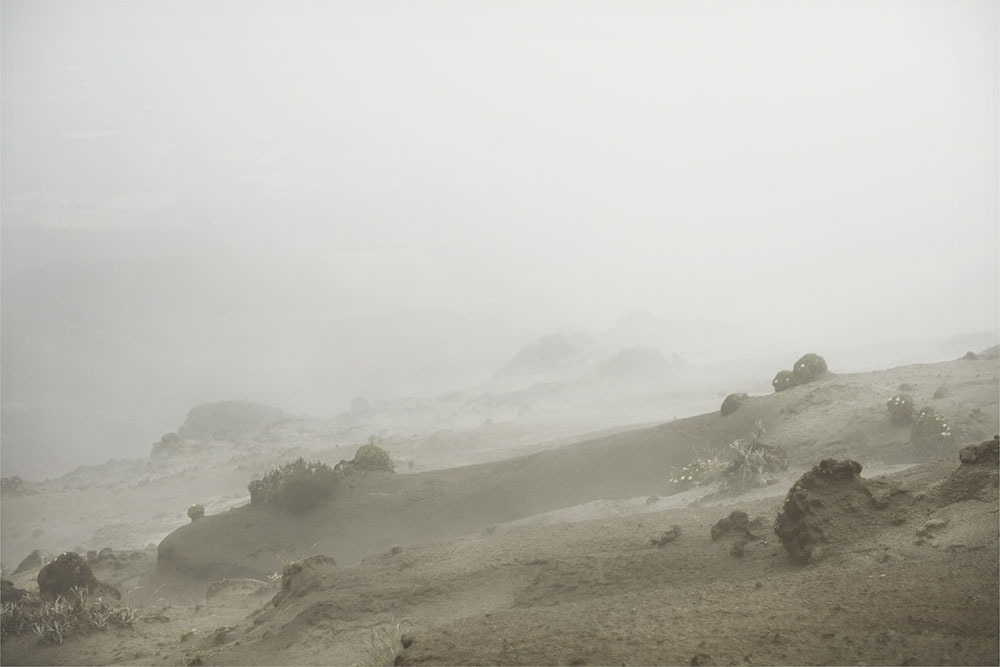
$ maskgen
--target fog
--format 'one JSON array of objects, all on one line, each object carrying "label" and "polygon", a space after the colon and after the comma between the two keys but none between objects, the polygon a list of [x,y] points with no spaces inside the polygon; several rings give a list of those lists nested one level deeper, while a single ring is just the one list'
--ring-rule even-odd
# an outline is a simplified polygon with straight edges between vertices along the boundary
[{"label": "fog", "polygon": [[629,313],[641,310],[669,332],[659,351],[699,363],[824,350],[995,331],[998,326],[998,8],[996,2],[422,2],[58,2],[2,0],[2,473],[45,477],[111,457],[141,457],[198,402],[247,398],[325,417],[346,410],[352,398],[424,396],[485,382],[522,347],[550,333],[604,332]]}]

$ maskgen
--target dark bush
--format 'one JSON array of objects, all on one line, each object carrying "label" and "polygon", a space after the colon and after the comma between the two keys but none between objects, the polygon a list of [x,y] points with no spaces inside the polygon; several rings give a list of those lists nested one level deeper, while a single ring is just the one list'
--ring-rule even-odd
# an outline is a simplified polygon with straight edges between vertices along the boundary
[{"label": "dark bush", "polygon": [[50,563],[41,568],[37,576],[40,596],[45,599],[53,599],[57,596],[67,594],[75,587],[85,588],[93,594],[98,595],[106,595],[117,599],[121,598],[120,592],[112,587],[97,580],[91,567],[83,557],[73,551],[62,554]]},{"label": "dark bush", "polygon": [[394,465],[387,451],[376,445],[373,440],[360,447],[356,453],[352,463],[359,469],[370,471],[381,471],[394,472]]},{"label": "dark bush", "polygon": [[903,393],[898,393],[888,400],[887,406],[892,422],[898,425],[906,425],[913,422],[916,412],[913,400],[910,395]]},{"label": "dark bush", "polygon": [[819,379],[827,370],[827,364],[824,358],[814,353],[807,353],[794,363],[793,370],[794,381],[796,385],[804,384]]},{"label": "dark bush", "polygon": [[937,414],[933,408],[925,407],[918,414],[916,419],[911,428],[911,443],[914,447],[917,454],[933,455],[942,447],[952,442],[952,435],[949,424],[941,415]]},{"label": "dark bush", "polygon": [[775,392],[783,391],[797,385],[792,371],[782,370],[777,373],[772,382]]},{"label": "dark bush", "polygon": [[727,395],[721,406],[720,413],[724,417],[738,410],[748,397],[747,393],[735,393]]},{"label": "dark bush", "polygon": [[302,457],[293,462],[284,464],[268,472],[262,479],[252,481],[248,486],[251,496],[251,504],[273,504],[293,513],[301,513],[315,508],[331,495],[339,480],[339,475],[327,465],[319,462],[308,463]]}]

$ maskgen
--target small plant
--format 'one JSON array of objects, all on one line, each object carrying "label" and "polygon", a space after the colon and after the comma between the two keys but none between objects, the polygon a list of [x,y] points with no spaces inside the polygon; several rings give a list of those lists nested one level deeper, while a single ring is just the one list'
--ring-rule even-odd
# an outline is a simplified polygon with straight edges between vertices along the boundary
[{"label": "small plant", "polygon": [[933,408],[925,407],[918,414],[916,419],[911,428],[911,443],[920,454],[933,454],[942,447],[951,443],[953,439],[950,425],[941,415],[937,414]]},{"label": "small plant", "polygon": [[301,513],[315,508],[332,494],[339,480],[339,475],[327,465],[319,462],[307,463],[302,457],[295,461],[272,469],[262,479],[253,481],[247,486],[251,496],[251,504],[273,504],[293,513]]},{"label": "small plant", "polygon": [[368,443],[360,447],[357,451],[353,460],[354,466],[360,469],[370,471],[379,471],[394,472],[394,465],[387,451],[375,444],[374,438],[371,438]]},{"label": "small plant", "polygon": [[110,626],[131,627],[140,615],[137,609],[128,604],[120,605],[100,597],[95,599],[86,587],[73,587],[66,595],[58,595],[49,601],[30,594],[15,602],[4,602],[0,611],[0,637],[21,634],[30,630],[44,644],[60,644],[71,634],[101,631]]},{"label": "small plant", "polygon": [[754,433],[748,438],[740,438],[730,443],[729,447],[733,453],[733,457],[723,473],[722,491],[727,494],[738,495],[750,489],[766,486],[773,481],[772,475],[788,468],[788,458],[782,449],[764,444],[762,440],[765,430],[762,422],[758,420],[755,424]]},{"label": "small plant", "polygon": [[826,360],[822,357],[813,353],[807,353],[794,363],[793,370],[794,381],[796,385],[808,383],[820,378],[828,370]]},{"label": "small plant", "polygon": [[916,412],[913,399],[911,396],[905,393],[898,393],[888,400],[887,406],[892,422],[897,425],[906,425],[913,422]]},{"label": "small plant", "polygon": [[369,667],[394,665],[399,651],[405,645],[409,646],[404,639],[405,635],[402,632],[400,623],[394,625],[374,626],[370,627],[370,634],[366,642],[367,657],[359,664]]},{"label": "small plant", "polygon": [[783,370],[777,373],[772,382],[775,392],[780,392],[793,387],[796,386],[793,371]]},{"label": "small plant", "polygon": [[697,487],[712,480],[727,464],[717,457],[698,458],[679,469],[672,469],[672,475],[669,481],[674,490],[679,492],[690,488]]},{"label": "small plant", "polygon": [[199,504],[196,504],[189,507],[187,511],[187,516],[191,519],[192,523],[200,519],[204,518],[205,514],[205,509],[203,505]]}]

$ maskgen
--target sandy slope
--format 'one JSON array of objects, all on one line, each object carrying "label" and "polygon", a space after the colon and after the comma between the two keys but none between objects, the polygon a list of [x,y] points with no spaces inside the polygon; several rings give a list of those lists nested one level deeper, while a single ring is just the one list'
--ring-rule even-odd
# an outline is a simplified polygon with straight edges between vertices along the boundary
[{"label": "sandy slope", "polygon": [[[715,413],[609,436],[506,461],[410,475],[359,475],[327,506],[299,519],[249,506],[222,512],[174,532],[160,544],[160,564],[135,599],[149,605],[147,617],[133,628],[70,638],[62,646],[39,647],[31,635],[6,640],[0,650],[2,664],[182,664],[196,656],[206,664],[389,664],[398,653],[407,663],[498,664],[686,664],[703,653],[717,664],[927,663],[936,664],[997,664],[997,470],[985,485],[948,477],[958,467],[957,448],[1000,431],[998,367],[994,360],[911,366],[865,374],[838,375],[775,395],[757,397],[726,419]],[[884,403],[904,382],[919,405],[930,404],[949,419],[959,437],[938,462],[910,467],[874,485],[887,500],[881,508],[846,513],[836,540],[811,565],[794,566],[769,530],[734,558],[733,539],[711,540],[711,525],[737,507],[770,525],[795,474],[823,457],[853,457],[872,467],[916,461],[906,429],[890,425]],[[739,499],[686,504],[708,490],[690,491],[647,506],[640,498],[667,491],[668,467],[720,450],[759,420],[766,424],[766,441],[788,449],[794,470],[782,482]],[[341,567],[316,562],[288,580],[285,596],[274,582],[240,583],[206,601],[200,595],[212,578],[271,574],[285,561],[320,553],[334,555]],[[660,549],[650,543],[670,525],[681,525],[682,537]],[[930,518],[947,519],[947,525],[922,538],[916,535]],[[405,652],[397,640],[410,632],[416,640]],[[397,556],[386,552],[395,542],[404,546]],[[946,397],[932,398],[943,384]]]},{"label": "sandy slope", "polygon": [[[737,507],[769,520],[781,504],[781,497],[528,529],[426,544],[395,554],[374,555],[354,569],[317,561],[287,579],[285,591],[255,585],[210,599],[205,605],[157,609],[155,617],[169,619],[139,624],[135,630],[92,635],[42,649],[27,637],[4,644],[4,664],[132,664],[181,664],[197,656],[206,664],[390,664],[396,655],[407,664],[688,664],[696,654],[710,655],[715,664],[997,664],[997,470],[990,465],[982,484],[953,476],[954,462],[917,466],[874,483],[884,503],[840,516],[840,537],[809,565],[795,565],[768,530],[737,559],[731,552],[735,537],[710,538],[711,524]],[[659,549],[650,543],[670,525],[682,526],[681,538]],[[930,518],[948,521],[945,526],[918,538]],[[405,652],[397,641],[405,633],[415,640]],[[260,609],[243,619],[242,610]],[[184,642],[182,632],[196,629]],[[217,628],[236,627],[217,635]]]},{"label": "sandy slope", "polygon": [[[717,453],[727,458],[726,444],[749,433],[757,420],[765,424],[767,443],[784,447],[790,454],[793,468],[806,468],[822,458],[855,458],[868,465],[916,461],[907,427],[895,427],[887,418],[885,402],[904,383],[914,386],[911,392],[919,405],[931,405],[948,418],[958,436],[954,446],[937,454],[944,458],[953,457],[961,445],[992,436],[998,428],[998,374],[996,361],[959,361],[942,364],[912,366],[872,373],[839,375],[773,395],[753,398],[737,412],[726,417],[713,413],[579,443],[510,460],[404,476],[383,474],[356,475],[329,504],[300,518],[260,507],[243,506],[176,530],[159,545],[159,567],[205,579],[227,576],[262,576],[273,572],[280,560],[324,553],[346,565],[396,544],[409,544],[481,531],[490,526],[599,499],[627,498],[669,493],[669,471],[696,457]],[[947,386],[947,397],[933,399],[936,389]]]}]

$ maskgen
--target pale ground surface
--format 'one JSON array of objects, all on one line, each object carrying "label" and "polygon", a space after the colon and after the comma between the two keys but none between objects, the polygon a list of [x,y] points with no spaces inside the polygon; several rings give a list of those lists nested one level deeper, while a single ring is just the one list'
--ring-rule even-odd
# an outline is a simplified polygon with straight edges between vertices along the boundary
[{"label": "pale ground surface", "polygon": [[[412,474],[362,479],[331,506],[294,522],[245,509],[247,480],[295,454],[335,462],[354,453],[306,429],[278,441],[194,442],[178,456],[94,468],[2,497],[4,566],[11,569],[30,548],[143,549],[120,569],[98,567],[97,576],[123,589],[146,613],[134,627],[69,638],[60,646],[38,646],[33,635],[8,639],[0,649],[3,664],[183,664],[196,656],[206,664],[390,664],[398,652],[410,663],[495,664],[688,664],[696,654],[709,655],[715,664],[997,664],[997,493],[992,485],[958,501],[943,502],[935,490],[958,465],[957,449],[1000,431],[998,363],[993,360],[922,365],[834,377],[778,394],[755,398],[727,419],[714,414],[608,435],[564,449],[538,442],[520,445],[541,450],[531,458],[507,460],[513,429],[501,423],[490,438],[479,431],[457,464],[497,462],[464,468],[415,465]],[[770,530],[739,559],[729,554],[733,540],[711,541],[709,527],[735,508],[771,523],[789,486],[800,472],[825,457],[861,460],[868,478],[885,472],[904,493],[884,515],[859,514],[852,539],[830,546],[815,564],[794,567]],[[728,441],[747,434],[756,420],[764,421],[766,442],[786,448],[792,459],[790,470],[775,483],[738,498],[701,498],[714,490],[704,487],[670,495],[669,468],[706,454],[725,455]],[[917,466],[907,430],[889,424],[884,403],[905,382],[919,405],[931,405],[948,419],[958,437],[937,464]],[[259,578],[204,600],[204,582],[154,565],[157,551],[145,546],[188,522],[183,510],[195,500],[206,505],[205,529],[221,543],[188,529],[171,534],[170,542],[187,565]],[[330,553],[342,567],[310,567],[295,583],[297,594],[272,605],[279,584],[265,579],[287,559]],[[462,434],[436,435],[388,445],[398,461],[445,458],[444,441]],[[916,533],[931,518],[944,518],[948,525],[919,545]],[[671,525],[681,525],[682,537],[660,549],[649,543]],[[278,554],[253,548],[271,538],[282,543]],[[28,588],[37,569],[12,577],[17,585]],[[401,633],[412,633],[416,641],[405,653],[397,641]],[[345,513],[367,518],[358,526],[345,521]],[[229,540],[237,522],[248,536]],[[389,556],[387,546],[399,542],[403,553]]]}]

